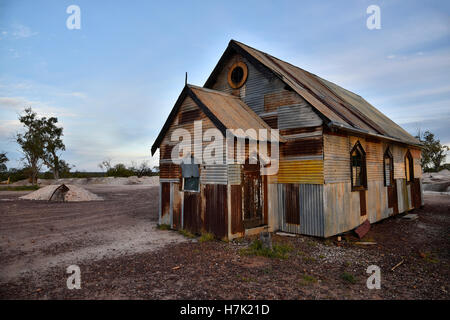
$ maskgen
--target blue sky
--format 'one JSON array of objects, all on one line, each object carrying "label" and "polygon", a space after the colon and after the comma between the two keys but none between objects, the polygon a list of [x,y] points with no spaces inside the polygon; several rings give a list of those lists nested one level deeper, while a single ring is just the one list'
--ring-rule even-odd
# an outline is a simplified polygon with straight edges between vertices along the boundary
[{"label": "blue sky", "polygon": [[[21,130],[17,116],[25,106],[30,106],[41,115],[57,116],[64,129],[64,141],[68,150],[61,156],[80,170],[99,170],[97,164],[107,158],[128,164],[147,160],[153,165],[157,165],[157,157],[151,157],[150,148],[184,85],[184,72],[189,72],[189,83],[203,85],[231,38],[238,40],[305,69],[359,94],[414,135],[418,128],[436,133],[443,143],[450,145],[450,1],[353,0],[339,1],[152,1],[42,1],[0,0],[0,151],[8,151],[9,167],[19,167],[20,151],[13,139],[14,133]],[[381,7],[381,30],[370,30],[366,27],[367,7],[373,3]],[[68,30],[66,8],[73,3],[81,8],[81,30]]]}]

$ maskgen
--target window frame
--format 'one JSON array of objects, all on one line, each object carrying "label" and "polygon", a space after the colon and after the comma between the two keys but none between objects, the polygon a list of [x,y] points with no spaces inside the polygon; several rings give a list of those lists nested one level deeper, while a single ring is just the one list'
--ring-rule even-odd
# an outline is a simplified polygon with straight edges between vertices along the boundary
[{"label": "window frame", "polygon": [[[182,180],[182,192],[191,192],[196,193],[200,192],[200,177],[183,177]],[[188,179],[197,179],[198,181],[197,186],[198,186],[197,190],[187,189],[185,189],[185,180]]]},{"label": "window frame", "polygon": [[[407,184],[410,184],[414,182],[414,159],[411,154],[410,150],[408,149],[405,155],[404,161],[405,165],[405,179]],[[409,180],[408,177],[408,168],[409,170]],[[407,159],[409,163],[409,165],[407,165],[407,164]]]},{"label": "window frame", "polygon": [[[394,161],[392,153],[390,152],[390,148],[388,147],[385,152],[383,158],[383,170],[384,186],[386,187],[392,187],[395,182],[394,179]],[[386,174],[386,158],[389,158],[390,160],[390,174],[389,176],[390,180],[390,184],[389,186],[387,185]]]},{"label": "window frame", "polygon": [[[366,157],[366,153],[361,145],[359,141],[357,141],[353,147],[350,152],[350,167],[351,187],[351,191],[356,191],[367,190],[367,174]],[[359,185],[355,186],[353,182],[353,163],[352,154],[356,151],[358,151],[361,155],[361,171],[362,181],[361,185]]]},{"label": "window frame", "polygon": [[[195,163],[194,158],[195,157],[191,156],[188,163],[184,163],[184,159],[182,162],[180,166],[181,166],[181,191],[184,192],[191,192],[196,193],[200,192],[200,165]],[[185,189],[185,185],[186,179],[197,179],[198,183],[197,184],[197,190],[189,189]],[[194,170],[198,173],[195,175],[189,176],[185,176],[184,168],[183,167],[184,165],[193,166],[197,166],[197,170]]]}]

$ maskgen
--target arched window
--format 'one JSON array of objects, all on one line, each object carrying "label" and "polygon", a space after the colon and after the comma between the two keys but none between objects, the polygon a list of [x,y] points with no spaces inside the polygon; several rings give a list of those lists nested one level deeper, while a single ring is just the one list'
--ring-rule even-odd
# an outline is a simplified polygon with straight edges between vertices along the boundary
[{"label": "arched window", "polygon": [[363,190],[367,188],[367,184],[366,161],[366,155],[359,141],[355,145],[351,151],[350,157],[351,165],[351,178],[352,190]]},{"label": "arched window", "polygon": [[384,184],[387,188],[388,187],[392,186],[394,180],[393,177],[393,157],[388,147],[385,153],[383,160],[384,180]]},{"label": "arched window", "polygon": [[405,168],[406,180],[407,182],[411,182],[414,181],[414,165],[412,156],[409,150],[408,150],[405,156]]}]

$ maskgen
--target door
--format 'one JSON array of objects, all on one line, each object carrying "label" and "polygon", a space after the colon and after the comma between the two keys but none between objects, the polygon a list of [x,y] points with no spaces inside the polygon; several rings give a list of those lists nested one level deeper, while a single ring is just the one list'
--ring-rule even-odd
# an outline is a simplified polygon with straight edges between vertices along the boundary
[{"label": "door", "polygon": [[263,225],[263,189],[262,178],[260,174],[260,166],[257,164],[248,164],[243,166],[243,224],[246,229],[253,228],[258,226]]}]

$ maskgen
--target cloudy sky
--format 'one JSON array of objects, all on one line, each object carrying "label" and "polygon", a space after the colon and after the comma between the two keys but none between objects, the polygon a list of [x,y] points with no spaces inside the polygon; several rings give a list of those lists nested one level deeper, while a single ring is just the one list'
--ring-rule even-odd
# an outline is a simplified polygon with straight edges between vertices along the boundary
[{"label": "cloudy sky", "polygon": [[[158,157],[151,157],[150,148],[184,85],[184,73],[188,71],[190,84],[203,85],[230,40],[235,39],[294,64],[359,94],[413,134],[419,129],[432,131],[446,144],[450,145],[450,1],[377,0],[283,1],[92,1],[78,0],[42,1],[0,0],[0,151],[8,151],[9,167],[20,166],[21,153],[12,136],[21,129],[17,118],[24,106],[30,106],[41,115],[57,116],[64,129],[64,139],[67,149],[62,156],[78,170],[99,171],[97,164],[108,157],[113,163],[149,160],[155,166]],[[369,30],[366,25],[368,5],[377,4],[381,10],[381,30]],[[70,30],[66,27],[67,7],[74,4],[81,8],[81,29]]]}]

